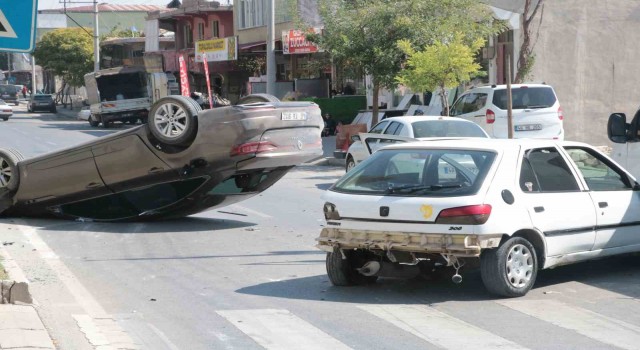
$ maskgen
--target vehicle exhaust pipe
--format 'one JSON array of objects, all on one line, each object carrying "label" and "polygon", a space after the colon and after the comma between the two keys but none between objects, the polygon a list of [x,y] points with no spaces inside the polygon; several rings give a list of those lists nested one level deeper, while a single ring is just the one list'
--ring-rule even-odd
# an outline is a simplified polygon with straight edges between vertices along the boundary
[{"label": "vehicle exhaust pipe", "polygon": [[420,268],[416,265],[408,265],[386,262],[370,261],[365,263],[362,268],[356,270],[361,274],[367,276],[375,276],[393,278],[414,278],[420,274]]},{"label": "vehicle exhaust pipe", "polygon": [[457,273],[452,276],[452,282],[456,284],[458,284],[462,283],[462,276]]}]

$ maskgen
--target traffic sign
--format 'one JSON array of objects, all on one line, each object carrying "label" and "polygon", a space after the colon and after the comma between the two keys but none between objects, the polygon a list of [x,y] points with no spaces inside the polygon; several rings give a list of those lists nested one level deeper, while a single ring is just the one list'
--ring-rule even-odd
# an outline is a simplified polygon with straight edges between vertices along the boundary
[{"label": "traffic sign", "polygon": [[0,0],[0,51],[29,53],[33,51],[35,47],[37,8],[37,0]]}]

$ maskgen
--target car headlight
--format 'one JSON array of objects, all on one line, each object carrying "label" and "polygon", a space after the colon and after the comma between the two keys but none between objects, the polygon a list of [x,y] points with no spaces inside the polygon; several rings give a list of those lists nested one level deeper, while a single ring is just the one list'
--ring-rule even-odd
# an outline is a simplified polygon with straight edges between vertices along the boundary
[{"label": "car headlight", "polygon": [[327,202],[324,205],[323,209],[326,221],[327,220],[340,220],[341,218],[334,204]]}]

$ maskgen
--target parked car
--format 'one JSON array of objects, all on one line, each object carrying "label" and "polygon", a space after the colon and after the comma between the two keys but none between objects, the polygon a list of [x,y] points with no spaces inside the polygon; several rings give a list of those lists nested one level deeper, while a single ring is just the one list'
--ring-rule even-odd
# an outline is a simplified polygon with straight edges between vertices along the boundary
[{"label": "parked car", "polygon": [[4,121],[8,121],[11,116],[13,115],[13,111],[12,107],[7,104],[4,100],[0,100],[0,118],[4,120]]},{"label": "parked car", "polygon": [[394,143],[437,138],[444,138],[476,137],[489,138],[488,134],[478,125],[462,119],[447,117],[425,116],[406,116],[404,117],[394,117],[385,119],[377,124],[367,133],[352,136],[352,143],[347,152],[345,167],[347,172],[348,171],[382,147]]},{"label": "parked car", "polygon": [[[513,138],[535,138],[564,140],[563,112],[555,92],[551,86],[544,84],[513,84],[512,92]],[[450,110],[450,115],[465,119],[476,123],[485,129],[492,138],[508,138],[507,97],[506,85],[487,85],[470,89],[461,95],[452,106]]]},{"label": "parked car", "polygon": [[479,265],[482,279],[489,292],[500,296],[513,297],[525,295],[535,283],[538,270],[618,254],[640,251],[640,237],[637,233],[640,220],[640,186],[629,173],[596,148],[582,143],[539,140],[466,139],[463,143],[458,140],[440,140],[392,145],[378,151],[335,183],[323,196],[326,225],[317,239],[319,248],[328,252],[326,260],[328,276],[333,284],[339,286],[374,282],[380,276],[414,276],[421,273],[430,273],[441,265],[455,268],[454,282],[462,282],[458,270],[464,265]]},{"label": "parked car", "polygon": [[2,99],[8,103],[14,103],[17,107],[19,104],[19,99],[21,92],[22,87],[20,86],[8,84],[0,84],[0,99]]},{"label": "parked car", "polygon": [[297,164],[322,156],[321,138],[322,120],[319,106],[310,102],[279,102],[272,96],[273,100],[225,107],[202,111],[197,103],[188,97],[170,96],[155,102],[150,111],[150,122],[73,147],[25,160],[16,150],[0,150],[0,212],[4,215],[37,216],[52,215],[70,218],[83,218],[101,221],[140,220],[180,217],[247,199],[267,189]]},{"label": "parked car", "polygon": [[29,112],[34,112],[38,110],[44,110],[48,111],[52,113],[56,113],[56,105],[51,94],[35,94],[31,96],[31,97],[27,108]]}]

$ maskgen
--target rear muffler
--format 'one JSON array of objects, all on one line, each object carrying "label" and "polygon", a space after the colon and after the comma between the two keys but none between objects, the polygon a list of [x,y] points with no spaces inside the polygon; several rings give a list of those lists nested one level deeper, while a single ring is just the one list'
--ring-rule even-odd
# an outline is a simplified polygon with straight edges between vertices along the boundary
[{"label": "rear muffler", "polygon": [[407,265],[387,262],[369,261],[356,271],[365,276],[375,276],[393,278],[412,278],[417,277],[420,273],[420,268],[416,265]]}]

